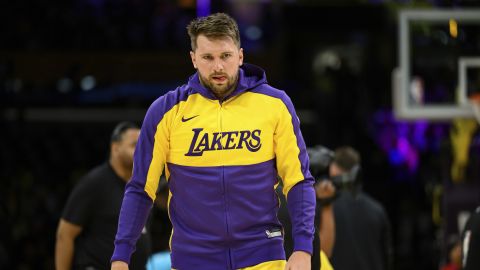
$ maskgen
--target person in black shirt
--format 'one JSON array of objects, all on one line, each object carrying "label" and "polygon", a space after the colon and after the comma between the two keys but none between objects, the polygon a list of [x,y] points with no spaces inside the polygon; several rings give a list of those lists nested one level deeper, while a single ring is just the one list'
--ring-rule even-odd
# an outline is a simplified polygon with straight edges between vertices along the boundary
[{"label": "person in black shirt", "polygon": [[478,255],[480,251],[480,207],[478,207],[472,214],[466,224],[464,230],[462,234],[462,260],[463,270],[476,270],[480,269],[480,258]]},{"label": "person in black shirt", "polygon": [[[115,127],[111,137],[109,161],[95,168],[80,180],[70,195],[64,209],[58,226],[55,253],[55,264],[57,270],[104,270],[110,268],[110,259],[114,249],[114,241],[117,229],[118,218],[123,198],[125,186],[131,177],[133,164],[133,155],[140,131],[137,125],[129,122],[122,122]],[[150,251],[150,239],[144,227],[132,258],[130,269],[139,270],[144,270]]]},{"label": "person in black shirt", "polygon": [[[330,179],[331,183],[325,182],[316,185],[317,198],[321,200],[320,206],[322,210],[320,224],[320,236],[322,240],[321,247],[330,258],[334,270],[380,270],[391,269],[393,258],[390,227],[387,215],[382,205],[361,190],[361,186],[358,177],[358,173],[360,166],[360,154],[351,147],[346,146],[336,149],[333,160],[329,168]],[[321,232],[329,227],[328,234]],[[330,235],[333,230],[334,234]]]}]

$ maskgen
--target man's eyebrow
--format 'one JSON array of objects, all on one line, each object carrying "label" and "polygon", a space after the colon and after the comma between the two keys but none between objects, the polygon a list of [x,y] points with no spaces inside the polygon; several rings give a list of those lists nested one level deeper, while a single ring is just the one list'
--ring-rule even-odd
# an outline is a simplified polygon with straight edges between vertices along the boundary
[{"label": "man's eyebrow", "polygon": [[[205,56],[214,55],[212,53],[203,53],[199,55],[203,56]],[[219,54],[222,54],[233,53],[233,51],[224,51]]]}]

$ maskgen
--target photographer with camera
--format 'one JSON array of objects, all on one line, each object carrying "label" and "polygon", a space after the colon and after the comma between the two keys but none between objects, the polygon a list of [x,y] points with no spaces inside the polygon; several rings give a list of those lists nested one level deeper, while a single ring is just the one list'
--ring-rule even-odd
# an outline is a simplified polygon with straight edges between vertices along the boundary
[{"label": "photographer with camera", "polygon": [[365,269],[372,270],[392,269],[392,249],[389,222],[385,211],[381,204],[362,191],[359,177],[360,167],[360,154],[351,147],[346,146],[336,149],[334,154],[325,148],[319,148],[311,154],[312,167],[316,167],[317,172],[328,163],[329,179],[325,180],[320,180],[315,184],[317,203],[320,207],[319,222],[319,231],[321,242],[321,248],[329,257],[335,270],[361,270]]}]

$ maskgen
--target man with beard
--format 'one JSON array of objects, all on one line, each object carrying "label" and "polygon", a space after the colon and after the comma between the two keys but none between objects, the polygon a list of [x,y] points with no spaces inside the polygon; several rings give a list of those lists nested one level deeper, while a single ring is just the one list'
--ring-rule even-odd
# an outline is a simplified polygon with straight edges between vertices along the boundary
[{"label": "man with beard", "polygon": [[[120,215],[111,270],[128,269],[130,256],[153,203],[161,174],[164,169],[169,188],[169,212],[173,227],[170,245],[172,268],[177,269],[214,270],[237,269],[259,270],[310,269],[310,260],[313,248],[315,196],[306,147],[299,128],[300,124],[292,103],[286,93],[267,84],[265,72],[259,67],[244,63],[237,23],[226,14],[219,13],[193,20],[187,28],[191,41],[191,59],[196,72],[187,83],[157,99],[148,110],[143,123],[139,140],[135,151],[133,179],[128,183]],[[277,217],[279,201],[274,188],[278,184],[277,175],[281,178],[292,222],[293,252],[287,263],[283,246],[283,228]]]},{"label": "man with beard", "polygon": [[[109,161],[95,168],[82,178],[71,193],[63,211],[58,227],[55,254],[55,264],[57,270],[67,270],[71,269],[86,270],[103,270],[110,268],[110,258],[114,248],[113,244],[117,227],[119,214],[124,192],[125,186],[131,177],[133,164],[133,153],[141,130],[135,124],[123,121],[116,126],[111,136]],[[131,269],[145,270],[150,248],[150,238],[143,228],[136,246],[136,252],[132,255]]]}]

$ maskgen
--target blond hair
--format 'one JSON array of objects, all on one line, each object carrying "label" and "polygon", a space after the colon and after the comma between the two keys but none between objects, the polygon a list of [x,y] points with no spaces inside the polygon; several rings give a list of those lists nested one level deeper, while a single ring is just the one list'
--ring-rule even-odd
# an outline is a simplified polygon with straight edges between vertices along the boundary
[{"label": "blond hair", "polygon": [[240,36],[237,23],[233,18],[228,15],[224,13],[216,13],[205,17],[201,17],[191,21],[187,27],[188,33],[190,37],[191,41],[191,47],[194,52],[197,47],[197,39],[199,35],[203,35],[210,39],[216,39],[231,38],[237,47],[240,48]]}]

